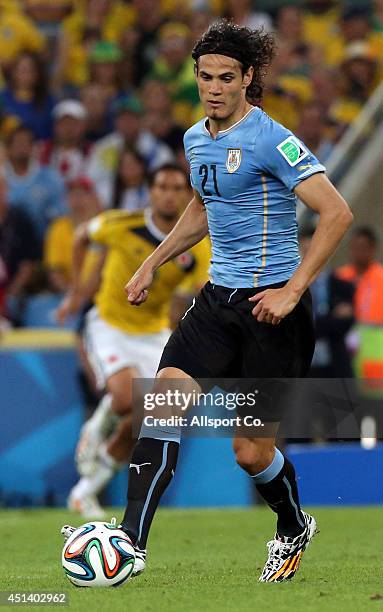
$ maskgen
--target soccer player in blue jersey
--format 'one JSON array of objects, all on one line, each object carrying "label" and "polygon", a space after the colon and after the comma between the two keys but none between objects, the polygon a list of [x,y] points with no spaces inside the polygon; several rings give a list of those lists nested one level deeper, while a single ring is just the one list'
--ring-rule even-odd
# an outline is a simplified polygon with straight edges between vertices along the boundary
[{"label": "soccer player in blue jersey", "polygon": [[[332,255],[352,221],[352,215],[346,203],[326,177],[324,168],[302,142],[287,129],[267,116],[255,102],[261,98],[263,78],[273,56],[273,41],[269,34],[222,21],[211,26],[196,44],[192,52],[200,97],[207,117],[191,127],[184,138],[186,156],[189,161],[194,196],[183,216],[169,235],[139,269],[126,287],[129,302],[135,306],[145,301],[156,270],[162,265],[188,249],[209,233],[212,241],[211,278],[182,320],[165,347],[157,375],[156,390],[164,389],[178,380],[193,389],[200,389],[198,380],[237,376],[258,379],[304,376],[310,365],[314,344],[309,287]],[[275,437],[246,437],[242,431],[233,444],[237,462],[252,478],[258,491],[277,515],[276,537],[268,544],[268,558],[260,581],[280,581],[292,578],[298,569],[301,557],[317,529],[315,519],[301,510],[293,465],[275,446]],[[136,573],[144,569],[147,536],[156,507],[175,470],[179,445],[179,432],[172,428],[143,427],[131,461],[127,508],[121,525],[138,549]],[[308,253],[301,263],[298,255],[296,204],[297,197],[320,216]],[[265,420],[276,425],[279,417],[268,404]]]}]

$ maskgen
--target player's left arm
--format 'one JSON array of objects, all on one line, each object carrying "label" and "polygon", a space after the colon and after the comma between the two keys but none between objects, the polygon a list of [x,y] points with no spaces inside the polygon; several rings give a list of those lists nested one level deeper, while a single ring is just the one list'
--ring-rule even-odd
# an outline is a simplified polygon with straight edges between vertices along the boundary
[{"label": "player's left arm", "polygon": [[302,181],[295,187],[294,192],[304,204],[319,215],[319,221],[311,242],[308,252],[289,281],[281,289],[269,289],[256,294],[249,300],[256,303],[252,313],[258,320],[276,325],[294,309],[304,292],[319,274],[334,253],[353,220],[352,212],[346,202],[328,179],[324,173],[317,173]]}]

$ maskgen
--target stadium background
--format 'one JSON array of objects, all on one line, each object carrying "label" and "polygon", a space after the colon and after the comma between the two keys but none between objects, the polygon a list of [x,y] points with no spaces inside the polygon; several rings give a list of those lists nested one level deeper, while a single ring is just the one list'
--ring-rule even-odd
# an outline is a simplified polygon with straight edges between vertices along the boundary
[{"label": "stadium background", "polygon": [[[1,0],[0,5],[0,101],[1,167],[7,183],[6,199],[10,208],[22,209],[31,219],[21,244],[10,244],[3,217],[0,223],[0,283],[1,305],[0,376],[2,425],[0,435],[0,507],[63,506],[76,477],[72,457],[85,410],[78,382],[78,362],[73,331],[75,320],[64,331],[56,326],[53,313],[71,276],[67,252],[73,236],[62,216],[73,216],[67,197],[75,184],[84,197],[83,217],[105,207],[142,208],[147,202],[146,173],[164,160],[173,159],[186,166],[182,148],[183,131],[202,116],[195,85],[190,51],[194,41],[217,16],[232,16],[236,22],[275,31],[279,50],[269,75],[263,107],[270,115],[296,132],[330,170],[330,175],[352,205],[357,224],[369,225],[382,237],[382,178],[378,163],[383,160],[376,140],[382,131],[383,2],[331,2],[316,0],[309,2],[225,0],[141,0],[123,1],[91,0],[45,2],[41,0]],[[383,503],[381,467],[383,450],[377,441],[380,426],[380,379],[383,375],[383,291],[371,318],[357,319],[358,344],[349,339],[356,374],[365,380],[361,385],[375,419],[365,421],[367,430],[353,443],[294,445],[290,448],[300,481],[303,503],[336,505]],[[178,474],[164,502],[176,506],[245,506],[255,503],[250,482],[233,463],[229,439],[185,439]],[[104,499],[110,504],[124,505],[127,475],[122,471],[109,488]],[[16,145],[29,151],[27,180],[18,182],[14,158]],[[347,240],[332,263],[333,267],[349,262]],[[33,148],[28,149],[28,138],[19,128],[26,125],[33,132]],[[124,117],[126,136],[116,133],[116,122]],[[313,221],[300,211],[301,223],[309,226]],[[309,476],[314,470],[317,476],[314,484]],[[10,264],[4,254],[12,253]],[[374,282],[383,283],[379,274]]]}]

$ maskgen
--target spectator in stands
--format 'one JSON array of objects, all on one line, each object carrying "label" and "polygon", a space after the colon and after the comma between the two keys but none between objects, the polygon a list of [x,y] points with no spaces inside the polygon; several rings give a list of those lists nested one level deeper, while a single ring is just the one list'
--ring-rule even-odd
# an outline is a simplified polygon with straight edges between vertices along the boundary
[{"label": "spectator in stands", "polygon": [[150,79],[143,85],[141,99],[145,109],[144,120],[144,124],[149,131],[157,138],[168,145],[171,150],[173,151],[183,146],[183,137],[185,130],[174,121],[172,114],[172,102],[168,87],[166,84],[158,80]]},{"label": "spectator in stands", "polygon": [[110,207],[133,211],[145,208],[149,202],[149,192],[147,183],[145,159],[135,150],[129,147],[123,150],[120,159],[113,187],[113,191],[111,194]]},{"label": "spectator in stands", "polygon": [[325,53],[328,44],[331,39],[338,34],[337,28],[340,15],[340,3],[335,0],[305,0],[304,25],[304,32],[305,40],[321,47]]},{"label": "spectator in stands", "polygon": [[[101,208],[91,182],[85,177],[79,177],[68,184],[68,214],[54,220],[48,229],[44,245],[44,263],[47,271],[49,288],[54,292],[63,293],[67,291],[72,278],[72,265],[73,245],[75,230],[81,223],[87,221],[100,212]],[[93,264],[95,254],[88,252],[85,268],[85,276],[87,276]]]},{"label": "spectator in stands", "polygon": [[372,93],[377,83],[378,65],[377,57],[370,46],[366,42],[360,41],[352,43],[345,51],[345,59],[341,68],[341,78],[339,84],[339,95],[330,109],[330,116],[338,122],[342,126],[346,127],[356,120],[364,105],[367,101]]},{"label": "spectator in stands", "polygon": [[282,6],[277,13],[276,24],[276,36],[279,50],[291,49],[295,48],[297,44],[305,44],[303,25],[304,25],[303,19],[304,15],[302,10],[299,6],[290,4],[291,5]]},{"label": "spectator in stands", "polygon": [[278,12],[276,23],[276,35],[278,47],[278,59],[273,71],[274,77],[279,85],[286,91],[298,97],[301,103],[309,101],[312,97],[312,91],[310,79],[311,61],[311,44],[305,41],[304,37],[303,22],[303,11],[299,6],[288,5],[281,8]]},{"label": "spectator in stands", "polygon": [[2,68],[6,68],[12,62],[23,52],[41,52],[44,47],[44,37],[41,35],[31,19],[24,15],[17,3],[10,0],[2,0],[0,3],[0,64]]},{"label": "spectator in stands", "polygon": [[92,150],[88,167],[87,173],[95,185],[97,193],[104,206],[109,206],[111,188],[118,163],[120,153],[125,146],[134,147],[145,160],[149,171],[173,159],[173,155],[168,147],[143,128],[142,113],[142,106],[136,98],[130,97],[119,102],[116,108],[115,131],[95,144]]},{"label": "spectator in stands", "polygon": [[151,70],[157,55],[158,37],[159,30],[163,22],[163,17],[161,11],[161,3],[156,0],[132,0],[132,6],[135,12],[134,30],[130,32],[132,61],[134,69],[134,85],[139,86]]},{"label": "spectator in stands", "polygon": [[102,90],[103,96],[106,97],[108,105],[108,114],[112,116],[113,106],[128,93],[127,83],[124,83],[125,91],[122,83],[120,65],[122,57],[122,53],[117,45],[109,41],[99,41],[93,47],[89,55],[89,59],[90,83],[99,85]]},{"label": "spectator in stands", "polygon": [[[310,286],[313,302],[313,310],[315,322],[316,342],[314,355],[309,376],[322,378],[333,377],[353,377],[350,355],[346,347],[345,339],[354,322],[354,309],[353,305],[354,291],[353,283],[340,279],[337,275],[328,270],[324,270]],[[302,258],[307,253],[314,231],[309,229],[300,235],[300,247]]]},{"label": "spectator in stands", "polygon": [[53,139],[44,143],[41,150],[40,160],[42,164],[48,165],[59,173],[64,181],[71,181],[84,174],[90,147],[86,141],[87,113],[86,109],[82,103],[76,100],[67,99],[60,102],[54,107],[53,112],[54,125],[53,130]]},{"label": "spectator in stands", "polygon": [[301,113],[296,132],[299,137],[322,163],[325,163],[332,151],[334,145],[327,135],[327,123],[326,114],[323,109],[322,105],[315,101],[313,101],[305,105]]},{"label": "spectator in stands", "polygon": [[50,0],[23,0],[26,14],[32,19],[40,31],[44,35],[48,38],[52,38],[53,36],[57,35],[59,26],[61,21],[70,14],[74,4],[74,0],[54,0],[54,3]]},{"label": "spectator in stands", "polygon": [[371,19],[371,24],[373,31],[383,33],[383,0],[373,0],[373,13]]},{"label": "spectator in stands", "polygon": [[353,283],[356,289],[355,296],[355,314],[357,322],[367,324],[383,325],[383,265],[376,260],[378,244],[378,238],[374,231],[368,227],[359,227],[355,229],[350,242],[350,264],[345,265],[337,269],[337,276],[342,279]]},{"label": "spectator in stands", "polygon": [[52,220],[66,212],[64,183],[58,174],[50,168],[39,164],[34,153],[34,137],[32,131],[27,126],[19,126],[14,129],[7,138],[5,154],[6,154],[5,173],[9,191],[9,204],[25,211],[31,218],[40,243],[42,245],[45,233]]},{"label": "spectator in stands", "polygon": [[58,42],[60,38],[60,30],[62,20],[69,15],[73,7],[74,0],[54,0],[54,3],[50,0],[23,0],[24,8],[27,15],[31,18],[41,34],[46,38],[46,51],[49,57],[55,58],[49,65],[49,71],[54,73],[56,66],[55,60],[57,55],[58,46]]},{"label": "spectator in stands", "polygon": [[326,42],[326,62],[331,66],[338,66],[344,61],[345,57],[346,48],[353,43],[360,42],[366,42],[376,57],[383,57],[383,35],[379,32],[375,32],[371,29],[369,7],[365,5],[358,4],[354,6],[350,5],[344,7],[339,23],[339,30],[335,36],[331,36]]},{"label": "spectator in stands", "polygon": [[179,122],[187,129],[192,122],[191,115],[193,108],[199,104],[199,99],[198,92],[195,81],[194,68],[194,61],[190,55],[190,31],[188,27],[181,23],[176,23],[170,22],[161,27],[159,34],[159,41],[158,56],[153,66],[151,76],[168,84],[169,90],[172,98],[173,106],[172,112],[175,120]]},{"label": "spectator in stands", "polygon": [[283,123],[288,129],[295,130],[297,126],[302,105],[302,102],[297,94],[282,86],[280,79],[287,69],[288,65],[288,57],[281,53],[275,57],[270,71],[266,78],[266,88],[264,97],[262,102],[262,106],[267,113],[275,120]]},{"label": "spectator in stands", "polygon": [[313,93],[313,99],[321,105],[326,114],[336,98],[337,92],[337,80],[339,79],[338,74],[335,70],[324,66],[318,67],[311,72],[311,82]]},{"label": "spectator in stands", "polygon": [[99,40],[106,40],[118,44],[126,28],[130,27],[134,21],[134,12],[130,6],[120,0],[86,0],[76,3],[74,12],[63,22],[61,41],[58,60],[57,81],[58,88],[65,83],[78,87],[86,83],[89,78],[89,56],[95,42]]},{"label": "spectator in stands", "polygon": [[82,88],[80,92],[80,99],[86,110],[87,115],[86,126],[86,141],[93,143],[113,131],[113,118],[110,117],[108,113],[108,98],[104,90],[100,85],[93,83],[89,83]]},{"label": "spectator in stands", "polygon": [[0,316],[10,316],[9,307],[16,300],[22,296],[32,277],[36,263],[39,259],[40,253],[38,242],[33,225],[28,215],[22,210],[9,205],[7,185],[4,175],[0,174]]},{"label": "spectator in stands", "polygon": [[0,102],[4,113],[17,116],[23,124],[29,127],[33,132],[35,137],[39,140],[50,138],[52,134],[52,119],[51,115],[55,100],[49,92],[45,73],[46,67],[40,56],[30,52],[22,52],[10,67],[6,74],[7,85],[0,95]]},{"label": "spectator in stands", "polygon": [[254,29],[263,27],[267,30],[272,30],[272,21],[269,15],[262,11],[253,10],[255,3],[251,0],[225,0],[224,5],[224,13],[226,17],[233,20],[236,24]]},{"label": "spectator in stands", "polygon": [[189,18],[188,22],[190,29],[190,43],[191,49],[194,44],[202,35],[208,28],[210,24],[214,21],[214,17],[212,13],[207,7],[203,10],[193,10]]}]

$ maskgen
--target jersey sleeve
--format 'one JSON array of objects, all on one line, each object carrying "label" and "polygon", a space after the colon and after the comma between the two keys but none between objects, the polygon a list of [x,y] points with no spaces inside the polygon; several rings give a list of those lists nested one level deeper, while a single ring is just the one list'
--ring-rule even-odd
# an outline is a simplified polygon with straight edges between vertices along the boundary
[{"label": "jersey sleeve", "polygon": [[289,130],[271,119],[267,126],[257,144],[257,152],[259,155],[261,168],[266,172],[276,177],[292,192],[301,181],[317,173],[324,173],[326,169],[300,139]]},{"label": "jersey sleeve", "polygon": [[[190,150],[190,138],[189,131],[187,131],[184,135],[184,147],[185,157],[188,163],[190,168],[191,159],[190,158],[191,151]],[[198,190],[194,180],[193,179],[192,173],[190,170],[189,174],[191,187],[195,190],[199,191]]]},{"label": "jersey sleeve", "polygon": [[208,275],[211,254],[209,238],[204,238],[201,242],[191,249],[191,251],[195,257],[196,264],[192,272],[186,275],[182,282],[177,286],[177,293],[184,294],[196,294],[209,279],[209,273]]},{"label": "jersey sleeve", "polygon": [[87,227],[87,231],[89,239],[94,242],[104,245],[108,246],[111,239],[111,228],[113,224],[111,219],[110,219],[107,211],[98,215],[89,221]]}]

